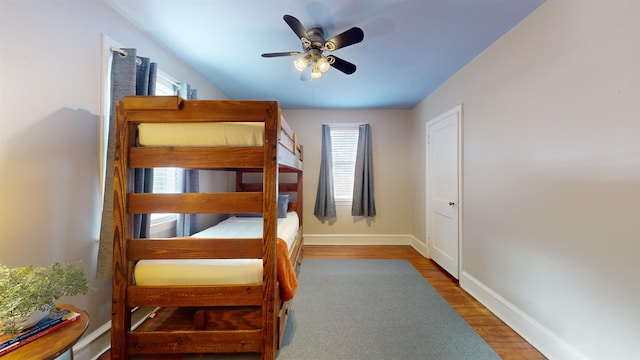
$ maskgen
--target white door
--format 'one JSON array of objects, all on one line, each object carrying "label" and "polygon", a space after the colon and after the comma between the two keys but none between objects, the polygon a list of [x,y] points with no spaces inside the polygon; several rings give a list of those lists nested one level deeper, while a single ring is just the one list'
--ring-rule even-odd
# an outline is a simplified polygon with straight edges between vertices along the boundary
[{"label": "white door", "polygon": [[460,131],[461,105],[427,122],[427,160],[426,173],[427,187],[427,234],[430,254],[431,258],[454,277],[459,279],[459,214],[460,206],[459,202],[460,176]]}]

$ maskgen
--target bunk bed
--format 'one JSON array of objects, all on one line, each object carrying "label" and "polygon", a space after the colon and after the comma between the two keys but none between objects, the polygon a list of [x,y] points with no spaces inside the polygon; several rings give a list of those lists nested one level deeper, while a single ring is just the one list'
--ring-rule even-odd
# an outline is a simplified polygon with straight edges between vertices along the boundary
[{"label": "bunk bed", "polygon": [[[117,103],[117,119],[114,188],[114,247],[111,352],[112,359],[159,357],[163,354],[242,353],[261,353],[262,359],[274,359],[282,339],[295,286],[290,286],[302,258],[302,146],[296,143],[296,135],[287,124],[276,101],[186,100],[179,97],[130,96]],[[228,171],[235,174],[235,191],[210,193],[157,194],[132,192],[135,168],[172,167]],[[249,221],[257,222],[258,233],[243,233],[233,240],[211,228],[189,237],[135,239],[133,229],[134,215],[151,213],[222,214],[246,227]],[[215,262],[236,261],[253,263],[253,280],[228,280],[221,283],[211,280],[189,280],[188,272],[174,269],[168,273],[184,275],[185,281],[160,279],[154,282],[145,280],[139,265],[166,265],[171,262],[202,266]],[[278,217],[278,200],[287,192],[293,199],[286,204],[285,217],[294,219],[293,239],[286,244],[279,230],[284,219]],[[132,309],[153,308],[152,317],[137,328],[132,328]],[[251,133],[239,140],[235,138],[239,127]],[[156,132],[169,134],[168,139],[157,136]],[[161,273],[152,267],[147,273]],[[281,175],[291,180],[280,181]]]}]

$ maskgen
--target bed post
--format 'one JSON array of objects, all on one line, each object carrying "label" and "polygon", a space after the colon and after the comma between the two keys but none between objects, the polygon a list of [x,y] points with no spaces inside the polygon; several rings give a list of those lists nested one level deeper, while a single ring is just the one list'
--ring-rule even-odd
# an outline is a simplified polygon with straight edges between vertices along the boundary
[{"label": "bed post", "polygon": [[128,346],[126,333],[131,329],[131,315],[126,303],[127,295],[127,289],[131,272],[130,265],[127,260],[126,253],[127,240],[132,237],[133,233],[132,227],[126,224],[130,220],[126,210],[126,201],[127,193],[131,180],[126,161],[129,145],[126,141],[129,137],[130,126],[126,123],[124,105],[121,100],[116,104],[117,114],[117,119],[114,162],[114,198],[113,221],[114,230],[113,249],[112,327],[111,334],[111,359],[126,359]]},{"label": "bed post", "polygon": [[264,149],[264,158],[263,217],[263,296],[263,311],[262,318],[263,343],[262,360],[269,360],[275,359],[277,349],[276,320],[277,314],[276,309],[276,291],[277,285],[276,278],[277,274],[276,253],[277,229],[277,211],[278,177],[277,154],[280,126],[280,112],[277,102],[269,102],[266,109]]},{"label": "bed post", "polygon": [[[297,199],[297,212],[299,219],[299,225],[302,226],[303,222],[303,172],[298,170],[297,175],[297,195],[296,193]],[[299,144],[300,157],[300,161],[303,161],[304,152],[303,150],[303,146]]]}]

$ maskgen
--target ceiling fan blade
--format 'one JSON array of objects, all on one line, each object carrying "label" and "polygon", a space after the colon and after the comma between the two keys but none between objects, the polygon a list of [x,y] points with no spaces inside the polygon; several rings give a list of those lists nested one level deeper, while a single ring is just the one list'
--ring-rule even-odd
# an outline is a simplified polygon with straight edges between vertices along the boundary
[{"label": "ceiling fan blade", "polygon": [[332,51],[351,45],[361,42],[364,38],[364,34],[363,30],[357,27],[352,27],[344,32],[329,39],[325,42],[325,46],[328,51]]},{"label": "ceiling fan blade", "polygon": [[268,53],[264,53],[260,56],[267,58],[272,57],[291,56],[294,56],[299,55],[302,53],[297,51],[293,51],[291,52],[284,52]]},{"label": "ceiling fan blade", "polygon": [[349,75],[354,73],[356,70],[356,65],[345,60],[344,60],[332,55],[327,56],[327,57],[331,66],[340,71],[344,73]]},{"label": "ceiling fan blade", "polygon": [[284,15],[283,18],[284,20],[294,32],[298,37],[300,39],[305,39],[309,40],[306,29],[304,27],[298,19],[290,15]]}]

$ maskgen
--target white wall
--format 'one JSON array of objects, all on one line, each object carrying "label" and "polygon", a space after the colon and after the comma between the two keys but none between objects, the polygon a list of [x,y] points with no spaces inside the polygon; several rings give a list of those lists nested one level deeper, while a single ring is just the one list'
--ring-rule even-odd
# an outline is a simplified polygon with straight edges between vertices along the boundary
[{"label": "white wall", "polygon": [[[304,146],[304,225],[305,243],[310,244],[326,243],[345,244],[389,244],[408,243],[410,237],[411,221],[410,212],[412,200],[410,189],[411,180],[407,175],[407,169],[410,165],[407,156],[410,150],[409,138],[410,122],[409,111],[405,110],[284,110],[283,114],[287,121],[296,132],[298,141]],[[337,216],[335,222],[321,221],[313,215],[318,181],[321,147],[321,125],[338,123],[371,123],[374,164],[374,183],[377,214],[374,218],[352,217],[350,205],[337,205]]]},{"label": "white wall", "polygon": [[[640,2],[634,0],[592,1],[551,0],[543,5],[428,97],[415,109],[413,125],[415,163],[424,165],[424,123],[460,103],[464,104],[464,153],[462,286],[477,296],[550,358],[640,359],[640,143]],[[415,206],[414,235],[424,237],[424,202],[419,200]],[[416,193],[424,193],[424,170],[416,169]]]},{"label": "white wall", "polygon": [[197,74],[140,32],[101,1],[4,1],[0,2],[0,175],[0,262],[11,267],[31,264],[44,265],[58,261],[74,261],[81,260],[95,289],[85,296],[62,299],[88,311],[92,317],[87,335],[110,320],[111,306],[111,282],[94,281],[100,216],[100,202],[98,185],[99,125],[101,94],[101,34],[104,33],[125,46],[138,48],[138,54],[158,62],[160,68],[178,79],[190,82],[198,91],[200,98],[224,98],[222,94]]}]

